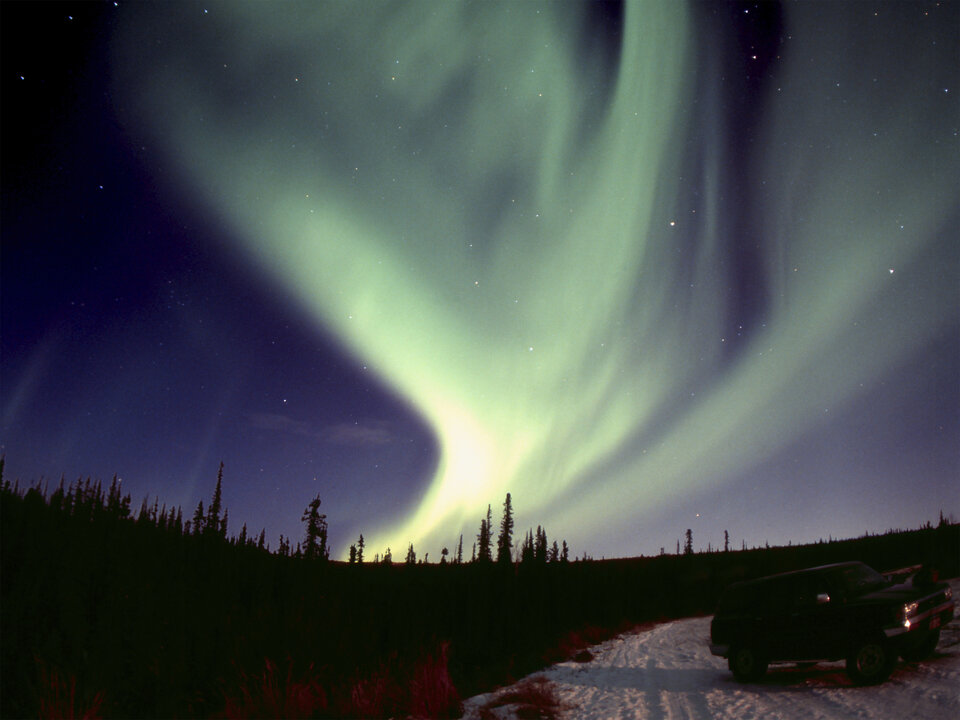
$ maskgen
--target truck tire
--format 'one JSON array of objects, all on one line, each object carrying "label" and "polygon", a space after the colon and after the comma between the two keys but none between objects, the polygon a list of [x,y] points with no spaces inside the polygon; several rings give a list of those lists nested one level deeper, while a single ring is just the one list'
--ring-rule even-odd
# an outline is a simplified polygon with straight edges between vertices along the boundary
[{"label": "truck tire", "polygon": [[736,680],[740,682],[750,682],[758,680],[763,677],[767,670],[768,662],[757,650],[750,646],[733,647],[728,660],[728,665]]},{"label": "truck tire", "polygon": [[869,685],[883,683],[892,672],[897,656],[891,653],[886,643],[878,639],[871,639],[858,644],[846,659],[846,671],[856,685]]}]

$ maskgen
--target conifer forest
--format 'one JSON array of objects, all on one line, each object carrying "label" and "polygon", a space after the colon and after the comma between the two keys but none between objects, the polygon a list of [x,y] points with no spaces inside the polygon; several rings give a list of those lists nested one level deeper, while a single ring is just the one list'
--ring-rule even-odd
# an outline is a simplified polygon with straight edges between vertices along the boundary
[{"label": "conifer forest", "polygon": [[689,531],[683,553],[615,560],[572,559],[566,543],[538,526],[514,535],[514,498],[507,494],[498,524],[491,503],[475,537],[464,537],[433,559],[408,549],[366,548],[362,534],[349,549],[349,561],[332,560],[326,532],[336,515],[318,496],[304,501],[302,538],[283,538],[272,548],[262,531],[232,528],[222,500],[223,466],[208,502],[187,513],[146,499],[137,508],[115,477],[109,484],[88,479],[24,487],[3,477],[0,463],[0,717],[458,717],[461,700],[570,657],[590,644],[643,623],[712,612],[720,591],[731,581],[807,566],[856,558],[882,571],[921,563],[938,567],[943,577],[960,574],[960,525],[945,519],[922,528],[800,546],[694,551]]}]

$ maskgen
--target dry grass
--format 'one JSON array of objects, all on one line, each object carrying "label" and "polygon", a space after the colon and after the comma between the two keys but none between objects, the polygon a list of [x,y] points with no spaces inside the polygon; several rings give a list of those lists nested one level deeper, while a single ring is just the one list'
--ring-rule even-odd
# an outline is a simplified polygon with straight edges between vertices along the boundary
[{"label": "dry grass", "polygon": [[353,682],[335,684],[325,683],[312,666],[300,677],[295,677],[291,662],[285,673],[281,673],[273,662],[266,660],[264,670],[255,676],[241,673],[236,693],[225,695],[225,707],[220,717],[242,720],[257,718],[384,718],[388,717],[435,718],[458,717],[462,706],[447,669],[447,650],[444,644],[435,655],[426,655],[407,669],[395,662],[385,664],[370,676],[356,678]]},{"label": "dry grass", "polygon": [[631,624],[627,623],[614,627],[585,626],[575,631],[568,632],[540,656],[544,663],[551,664],[572,660],[576,662],[588,662],[593,659],[590,648],[619,635],[643,632],[652,628],[664,620],[662,618],[657,620],[638,624]]},{"label": "dry grass", "polygon": [[266,658],[263,671],[255,676],[242,673],[237,695],[226,695],[223,717],[239,720],[258,718],[277,718],[304,719],[313,717],[325,711],[328,706],[326,693],[314,674],[312,665],[300,678],[294,678],[293,663],[289,661],[286,673],[281,675],[275,663]]},{"label": "dry grass", "polygon": [[39,666],[42,687],[45,691],[39,699],[39,717],[43,720],[94,720],[101,717],[100,713],[105,697],[104,692],[99,692],[87,701],[77,691],[76,677],[71,673],[66,679],[55,668],[48,671],[41,662]]},{"label": "dry grass", "polygon": [[459,695],[448,672],[448,646],[445,642],[439,649],[437,655],[424,657],[414,668],[410,684],[410,695],[409,712],[419,718],[445,718],[458,716],[462,708]]},{"label": "dry grass", "polygon": [[556,720],[566,707],[560,700],[552,683],[543,676],[539,675],[530,677],[512,686],[497,693],[495,697],[480,707],[480,717],[485,720],[497,717],[492,711],[496,708],[511,706],[516,717],[522,720]]}]

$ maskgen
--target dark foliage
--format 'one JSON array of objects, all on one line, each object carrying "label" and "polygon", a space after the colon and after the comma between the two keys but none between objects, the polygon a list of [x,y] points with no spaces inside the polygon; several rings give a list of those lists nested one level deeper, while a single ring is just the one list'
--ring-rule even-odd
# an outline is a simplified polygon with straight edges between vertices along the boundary
[{"label": "dark foliage", "polygon": [[326,515],[319,512],[321,500],[318,494],[308,505],[303,514],[301,519],[306,525],[303,552],[303,556],[309,560],[321,560],[325,561],[329,559],[329,549],[327,543],[328,529]]},{"label": "dark foliage", "polygon": [[486,516],[482,519],[480,529],[477,538],[479,553],[476,559],[482,563],[492,562],[491,537],[491,507],[488,505]]},{"label": "dark foliage", "polygon": [[0,716],[37,717],[42,711],[78,716],[147,717],[253,716],[283,709],[316,717],[399,715],[443,717],[457,712],[457,700],[522,676],[583,647],[570,640],[591,627],[591,639],[649,620],[711,612],[721,589],[734,580],[833,561],[859,559],[881,570],[921,563],[937,565],[945,576],[960,573],[960,526],[952,524],[847,541],[786,548],[607,561],[565,562],[568,549],[548,551],[545,531],[527,534],[533,560],[525,563],[361,563],[362,540],[354,563],[309,561],[324,556],[318,522],[315,535],[308,522],[319,508],[308,506],[307,548],[297,557],[286,538],[279,553],[268,552],[263,539],[226,538],[225,512],[215,500],[194,515],[198,523],[188,530],[181,513],[146,502],[135,519],[116,479],[107,490],[88,480],[48,491],[2,484],[0,492],[0,638]]},{"label": "dark foliage", "polygon": [[512,537],[513,535],[514,524],[511,494],[507,492],[503,507],[503,514],[497,542],[497,563],[509,565],[512,561],[513,541]]}]

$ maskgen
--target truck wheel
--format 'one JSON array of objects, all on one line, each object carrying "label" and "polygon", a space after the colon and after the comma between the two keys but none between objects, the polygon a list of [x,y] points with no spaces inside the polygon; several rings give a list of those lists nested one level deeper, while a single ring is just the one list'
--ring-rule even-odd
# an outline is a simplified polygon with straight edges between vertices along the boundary
[{"label": "truck wheel", "polygon": [[922,660],[932,654],[938,645],[940,638],[940,629],[928,632],[918,644],[912,647],[904,649],[901,654],[904,660],[911,662]]},{"label": "truck wheel", "polygon": [[728,665],[736,680],[740,682],[749,682],[759,680],[766,672],[768,665],[768,661],[750,646],[734,647],[728,659]]},{"label": "truck wheel", "polygon": [[859,644],[846,660],[846,672],[857,685],[870,685],[884,682],[892,672],[896,656],[889,651],[885,643],[879,640],[869,640]]}]

